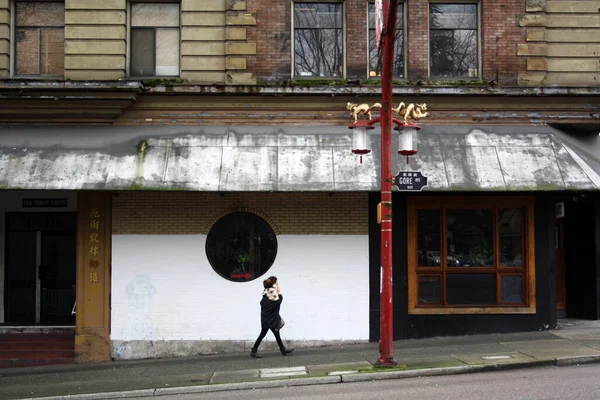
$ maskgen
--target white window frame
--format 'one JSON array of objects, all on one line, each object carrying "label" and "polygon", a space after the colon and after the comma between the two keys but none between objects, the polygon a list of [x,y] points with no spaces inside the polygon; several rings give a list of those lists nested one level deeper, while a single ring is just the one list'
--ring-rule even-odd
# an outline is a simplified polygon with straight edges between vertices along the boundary
[{"label": "white window frame", "polygon": [[[427,57],[428,75],[430,79],[441,80],[472,80],[474,81],[482,79],[482,11],[482,2],[479,0],[434,0],[427,2],[427,18],[426,16],[428,38]],[[431,60],[430,56],[431,42],[430,34],[431,30],[429,24],[430,19],[429,16],[429,4],[475,4],[477,7],[477,56],[478,60],[477,73],[477,77],[450,77],[446,78],[442,77],[431,76]]]},{"label": "white window frame", "polygon": [[[291,68],[291,80],[342,80],[346,79],[347,73],[347,54],[346,31],[347,24],[346,17],[346,2],[343,0],[293,0],[291,3]],[[342,4],[342,48],[343,54],[342,77],[321,77],[309,76],[305,77],[295,76],[295,31],[294,20],[295,4],[299,4],[302,3],[331,4]]]}]

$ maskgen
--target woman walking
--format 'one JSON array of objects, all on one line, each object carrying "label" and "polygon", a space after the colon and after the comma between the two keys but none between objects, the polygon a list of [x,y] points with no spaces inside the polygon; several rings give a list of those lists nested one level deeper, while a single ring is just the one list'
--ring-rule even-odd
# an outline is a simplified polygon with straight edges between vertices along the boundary
[{"label": "woman walking", "polygon": [[293,349],[289,349],[284,346],[280,336],[280,330],[283,326],[284,322],[279,313],[283,298],[280,291],[276,276],[272,276],[263,281],[264,290],[261,302],[261,323],[262,329],[251,351],[251,357],[256,358],[263,358],[257,352],[259,346],[269,330],[273,332],[282,355],[285,356],[293,352]]}]

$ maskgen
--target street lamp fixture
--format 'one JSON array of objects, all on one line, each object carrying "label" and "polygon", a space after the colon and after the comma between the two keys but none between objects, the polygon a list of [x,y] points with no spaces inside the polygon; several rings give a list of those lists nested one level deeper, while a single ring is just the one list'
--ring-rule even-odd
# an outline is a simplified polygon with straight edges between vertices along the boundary
[{"label": "street lamp fixture", "polygon": [[[421,111],[427,108],[425,104],[416,105],[412,104],[406,106],[401,102],[397,109],[393,109],[400,119],[396,118],[391,118],[395,126],[394,130],[398,131],[399,135],[399,140],[398,153],[407,157],[407,165],[409,162],[409,157],[418,153],[418,131],[422,128],[409,119],[417,120],[429,116],[427,112]],[[362,156],[371,153],[369,130],[373,129],[376,123],[381,122],[381,118],[377,117],[369,119],[364,119],[364,117],[372,117],[371,112],[375,108],[380,108],[379,102],[374,105],[348,103],[348,108],[355,120],[349,127],[352,131],[352,153],[360,155],[360,162],[362,165]]]},{"label": "street lamp fixture", "polygon": [[[393,356],[393,321],[392,258],[392,183],[394,179],[392,170],[391,125],[396,125],[394,129],[399,132],[399,144],[398,153],[406,157],[408,164],[409,157],[416,154],[418,150],[418,131],[420,127],[410,120],[417,120],[428,116],[426,104],[408,104],[400,103],[396,110],[391,105],[391,91],[389,87],[386,91],[381,91],[385,94],[383,104],[376,103],[375,105],[347,103],[347,108],[355,121],[349,126],[353,134],[353,145],[352,152],[359,155],[362,164],[362,156],[371,152],[368,132],[378,121],[381,125],[381,202],[378,206],[378,210],[384,210],[378,214],[381,227],[380,260],[381,287],[380,298],[380,335],[379,346],[380,356],[376,364],[382,366],[390,367],[398,365]],[[376,108],[381,109],[380,117],[373,118],[372,112]],[[399,118],[393,118],[393,111],[397,114]]]}]

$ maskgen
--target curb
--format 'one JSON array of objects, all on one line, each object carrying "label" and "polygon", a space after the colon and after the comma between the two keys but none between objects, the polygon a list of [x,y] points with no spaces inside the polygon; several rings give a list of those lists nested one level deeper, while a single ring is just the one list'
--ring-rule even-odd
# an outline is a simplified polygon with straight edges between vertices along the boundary
[{"label": "curb", "polygon": [[135,390],[114,392],[84,394],[42,397],[34,400],[94,400],[123,398],[146,397],[186,394],[218,392],[238,390],[287,387],[374,381],[450,375],[477,373],[552,366],[561,367],[581,364],[600,363],[600,355],[580,356],[555,358],[539,360],[504,363],[421,369],[402,371],[379,372],[333,376],[299,378],[219,384]]}]

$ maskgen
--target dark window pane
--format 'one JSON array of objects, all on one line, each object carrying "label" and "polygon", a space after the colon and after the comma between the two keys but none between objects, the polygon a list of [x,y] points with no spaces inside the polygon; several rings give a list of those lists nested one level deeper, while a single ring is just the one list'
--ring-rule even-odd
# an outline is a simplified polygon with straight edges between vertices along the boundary
[{"label": "dark window pane", "polygon": [[342,29],[302,29],[295,31],[295,76],[301,76],[324,77],[341,77],[343,74],[343,50]]},{"label": "dark window pane", "polygon": [[[375,8],[373,3],[369,3],[369,77],[380,77],[382,72],[382,56],[381,49],[377,49],[375,24]],[[395,44],[394,58],[393,75],[396,77],[404,77],[404,63],[403,24],[403,12],[402,5],[399,5],[397,16],[397,26]]]},{"label": "dark window pane", "polygon": [[500,247],[500,266],[523,266],[523,261],[522,259],[523,251],[522,247],[523,243],[523,218],[521,209],[502,209],[499,213],[499,225]]},{"label": "dark window pane", "polygon": [[153,29],[139,29],[133,28],[131,31],[131,76],[155,76],[155,33]]},{"label": "dark window pane", "polygon": [[496,274],[446,274],[446,300],[448,305],[493,305],[497,303],[496,298]]},{"label": "dark window pane", "polygon": [[418,225],[418,266],[440,266],[440,255],[441,239],[440,235],[441,227],[441,221],[440,210],[435,210],[421,209],[417,211]]},{"label": "dark window pane", "polygon": [[294,29],[305,28],[317,29],[332,28],[342,28],[342,4],[328,4],[306,3],[296,3],[294,7]]},{"label": "dark window pane", "polygon": [[465,209],[461,210],[447,210],[447,238],[448,266],[494,266],[493,241],[493,211],[486,209]]},{"label": "dark window pane", "polygon": [[431,75],[439,77],[476,77],[478,72],[477,39],[477,32],[472,30],[464,31],[440,30],[430,31],[430,49]]},{"label": "dark window pane", "polygon": [[218,274],[226,279],[234,281],[251,281],[265,274],[272,266],[277,253],[277,239],[275,233],[267,222],[257,215],[246,212],[236,212],[227,215],[216,222],[209,232],[206,242],[206,254],[211,265]]},{"label": "dark window pane", "polygon": [[418,304],[441,304],[441,276],[424,275],[418,276]]},{"label": "dark window pane", "polygon": [[501,276],[501,285],[502,303],[523,303],[523,277],[519,275],[513,276]]},{"label": "dark window pane", "polygon": [[477,4],[430,4],[430,29],[477,29]]}]

